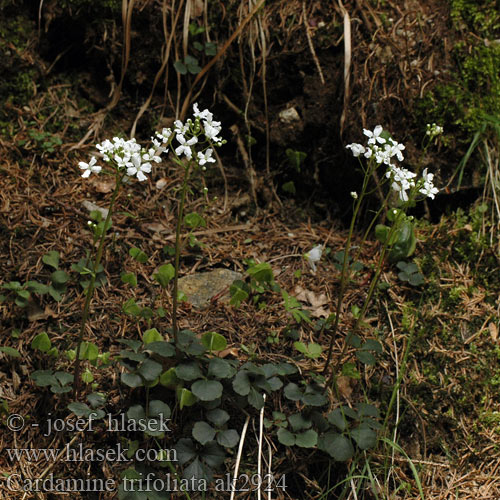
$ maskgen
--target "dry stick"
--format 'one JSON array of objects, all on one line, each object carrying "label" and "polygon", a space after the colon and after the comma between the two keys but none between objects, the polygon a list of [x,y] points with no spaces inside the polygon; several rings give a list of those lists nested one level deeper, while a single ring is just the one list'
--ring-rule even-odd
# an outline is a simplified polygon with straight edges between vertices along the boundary
[{"label": "dry stick", "polygon": [[197,75],[190,88],[182,106],[179,119],[183,121],[190,103],[190,102],[194,87],[201,79],[226,51],[234,40],[241,32],[246,25],[264,3],[266,0],[260,0],[253,10],[248,14],[219,51],[204,67]]},{"label": "dry stick", "polygon": [[[266,398],[266,394],[263,394],[264,403],[260,411],[259,422],[259,429],[258,452],[257,476],[260,479],[262,476],[261,475],[262,465],[261,467],[262,457],[262,448],[263,426],[263,419],[265,403]],[[261,500],[261,485],[259,481],[259,487],[257,491],[257,496],[258,500]]]},{"label": "dry stick", "polygon": [[325,81],[321,67],[315,51],[311,36],[307,18],[306,8],[306,4],[305,0],[302,3],[303,18],[303,22],[306,30],[306,35],[308,42],[309,47],[313,59],[317,68],[320,78],[322,84],[325,85]]},{"label": "dry stick", "polygon": [[131,37],[131,25],[132,13],[135,1],[136,0],[130,0],[129,4],[127,0],[122,0],[122,20],[124,28],[124,37],[121,73],[119,84],[115,88],[110,103],[103,109],[97,112],[93,122],[84,136],[76,145],[71,147],[69,150],[80,149],[81,147],[92,134],[96,134],[103,124],[106,114],[114,108],[119,101],[125,74],[127,69],[130,57]]},{"label": "dry stick", "polygon": [[344,26],[344,92],[343,109],[340,121],[340,134],[342,137],[346,116],[350,93],[350,77],[351,55],[352,52],[351,47],[351,27],[349,14],[344,7],[341,0],[337,1],[343,16]]},{"label": "dry stick", "polygon": [[235,488],[237,481],[239,468],[243,447],[246,434],[250,418],[248,414],[241,434],[240,441],[237,455],[236,460],[234,473],[231,487],[231,491],[230,500],[234,500],[235,492]]},{"label": "dry stick", "polygon": [[265,119],[266,143],[266,174],[274,197],[280,206],[284,206],[283,205],[276,191],[276,188],[271,178],[270,163],[270,132],[268,106],[266,73],[267,74],[266,65],[267,49],[266,38],[260,17],[260,14],[256,18],[259,29],[261,54],[262,54],[262,71],[261,76],[263,92],[264,109]]}]

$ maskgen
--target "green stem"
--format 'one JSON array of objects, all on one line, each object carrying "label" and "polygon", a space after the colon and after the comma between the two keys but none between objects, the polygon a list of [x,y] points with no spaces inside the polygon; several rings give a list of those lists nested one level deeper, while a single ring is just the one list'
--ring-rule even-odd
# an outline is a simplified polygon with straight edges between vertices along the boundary
[{"label": "green stem", "polygon": [[181,191],[181,195],[177,217],[175,247],[175,260],[174,264],[175,272],[174,276],[173,293],[172,316],[172,329],[176,350],[178,347],[178,329],[177,320],[178,298],[178,280],[180,256],[180,235],[182,224],[182,220],[188,183],[190,172],[190,162],[185,167],[185,173]]},{"label": "green stem", "polygon": [[80,357],[81,346],[83,339],[85,328],[89,315],[90,305],[95,288],[95,284],[98,268],[101,260],[104,247],[104,243],[109,223],[110,223],[113,207],[119,193],[124,174],[117,174],[116,179],[116,185],[111,200],[107,215],[105,220],[104,225],[92,271],[90,281],[86,291],[86,298],[83,311],[81,327],[79,333],[77,344],[74,372],[73,391],[73,397],[76,398],[80,387],[80,372],[81,368]]},{"label": "green stem", "polygon": [[[341,307],[346,287],[349,280],[350,273],[348,271],[349,253],[355,224],[360,207],[368,186],[368,182],[371,175],[368,173],[365,174],[361,193],[358,198],[355,204],[352,218],[351,219],[348,236],[344,252],[344,256],[341,274],[340,288],[337,300],[334,323],[330,337],[330,342],[327,356],[322,373],[325,374],[328,369],[332,356],[335,337],[338,329]],[[372,172],[370,168],[368,172]]]}]

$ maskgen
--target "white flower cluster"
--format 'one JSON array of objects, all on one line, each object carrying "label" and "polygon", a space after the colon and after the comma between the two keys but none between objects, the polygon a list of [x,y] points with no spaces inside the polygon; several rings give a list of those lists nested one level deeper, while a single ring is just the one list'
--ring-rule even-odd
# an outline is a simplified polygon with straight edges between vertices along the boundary
[{"label": "white flower cluster", "polygon": [[[392,161],[394,157],[399,161],[403,161],[404,159],[402,152],[406,147],[402,144],[398,143],[386,134],[386,137],[383,136],[383,129],[381,125],[377,125],[372,132],[364,128],[363,132],[368,138],[368,143],[366,147],[360,144],[355,143],[347,145],[346,148],[350,149],[354,157],[358,157],[361,155],[368,159],[374,159],[377,164],[383,164],[387,165],[386,177],[392,181],[391,186],[393,190],[397,192],[401,201],[405,202],[409,201],[408,191],[417,188],[418,192],[433,199],[439,190],[433,184],[433,174],[427,173],[427,168],[423,171],[422,178],[417,181],[415,179],[417,175],[405,168],[394,165]],[[427,130],[432,130],[435,137],[437,129],[442,133],[442,128],[438,127],[433,124],[433,128]]]},{"label": "white flower cluster", "polygon": [[430,137],[431,140],[435,137],[443,133],[444,131],[443,127],[436,125],[436,123],[431,123],[433,124],[427,124],[426,127],[426,135]]},{"label": "white flower cluster", "polygon": [[[161,154],[168,152],[167,147],[173,134],[180,145],[174,149],[176,157],[184,156],[190,161],[195,153],[195,162],[204,169],[206,163],[212,163],[216,161],[212,156],[213,148],[203,148],[199,152],[194,151],[193,146],[199,143],[199,136],[203,133],[208,144],[222,145],[224,141],[218,136],[222,128],[221,123],[214,120],[213,115],[208,109],[200,111],[196,102],[193,107],[195,120],[188,119],[184,125],[179,119],[174,122],[175,127],[173,132],[170,128],[165,128],[160,132],[156,132],[152,140],[153,147],[147,150],[141,147],[135,139],[125,140],[115,136],[112,141],[107,139],[96,147],[102,155],[102,159],[108,164],[112,163],[119,171],[125,170],[128,177],[136,176],[139,181],[147,180],[146,174],[151,172],[153,162],[157,163],[161,162]],[[92,173],[98,174],[103,168],[97,164],[97,159],[93,156],[88,163],[79,162],[79,167],[83,170],[82,177],[87,178]]]}]

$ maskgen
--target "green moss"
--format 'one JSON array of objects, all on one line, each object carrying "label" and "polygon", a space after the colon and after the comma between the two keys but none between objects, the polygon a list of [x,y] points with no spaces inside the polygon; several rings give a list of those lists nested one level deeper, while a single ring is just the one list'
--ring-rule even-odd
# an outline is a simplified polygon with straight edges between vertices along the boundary
[{"label": "green moss", "polygon": [[500,75],[498,69],[500,65],[500,45],[495,41],[500,25],[500,14],[497,3],[493,0],[450,0],[450,17],[459,40],[454,47],[452,53],[456,69],[450,76],[450,82],[438,85],[416,102],[416,119],[422,123],[434,122],[444,125],[446,131],[454,135],[458,145],[464,146],[469,144],[474,133],[484,125],[484,114],[500,116]]}]

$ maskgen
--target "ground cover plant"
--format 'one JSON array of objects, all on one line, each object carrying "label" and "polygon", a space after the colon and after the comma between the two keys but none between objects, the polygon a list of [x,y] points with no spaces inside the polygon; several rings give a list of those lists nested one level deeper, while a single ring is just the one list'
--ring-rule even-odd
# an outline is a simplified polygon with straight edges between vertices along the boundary
[{"label": "ground cover plant", "polygon": [[[213,2],[96,4],[86,1],[42,4],[35,12],[22,2],[0,2],[0,8],[12,22],[0,28],[8,78],[0,89],[6,115],[1,124],[0,248],[2,252],[0,287],[0,486],[1,498],[118,498],[122,499],[195,498],[386,499],[497,498],[499,353],[498,121],[495,115],[495,72],[489,71],[473,95],[470,61],[462,69],[468,75],[463,97],[452,83],[426,80],[443,47],[417,46],[412,37],[440,28],[444,6],[406,5],[404,13],[390,2],[360,2],[333,7],[297,2],[228,2],[223,11]],[[473,29],[488,37],[477,63],[486,67],[495,57],[495,20],[487,1],[481,6],[449,1],[450,24],[442,39]],[[461,209],[449,193],[474,179],[482,184],[481,197]],[[375,70],[369,85],[358,75],[393,57],[405,76]],[[111,92],[104,91],[94,68],[107,66]],[[440,96],[450,92],[468,105],[451,110]],[[282,73],[289,49],[298,55],[296,72]],[[55,54],[52,37],[57,33],[69,43]],[[403,58],[389,52],[406,39]],[[331,171],[321,191],[326,158]],[[275,75],[288,76],[288,91]],[[419,50],[426,63],[411,61]],[[91,54],[85,72],[77,66]],[[452,52],[466,57],[457,43]],[[360,43],[352,45],[350,28]],[[464,44],[476,42],[463,34]]]}]

